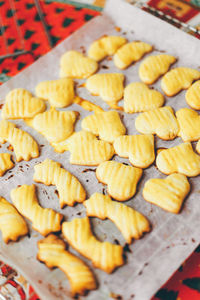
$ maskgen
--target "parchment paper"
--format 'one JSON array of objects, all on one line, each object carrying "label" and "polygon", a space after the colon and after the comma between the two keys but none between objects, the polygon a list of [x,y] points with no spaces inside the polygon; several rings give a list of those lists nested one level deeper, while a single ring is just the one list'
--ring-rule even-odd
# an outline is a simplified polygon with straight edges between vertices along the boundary
[{"label": "parchment paper", "polygon": [[[199,177],[190,179],[192,190],[185,202],[182,212],[178,215],[170,214],[144,201],[142,194],[144,183],[150,178],[164,178],[165,176],[158,171],[154,165],[144,170],[144,174],[135,197],[125,203],[144,214],[152,224],[152,231],[139,241],[134,241],[126,250],[127,263],[110,275],[93,268],[99,284],[99,288],[81,299],[99,300],[110,299],[112,293],[122,296],[124,300],[135,299],[144,300],[149,299],[189,255],[193,251],[200,241],[199,229],[200,223],[200,214]],[[130,5],[119,0],[109,0],[103,16],[97,17],[56,47],[56,48],[18,75],[0,87],[1,104],[8,90],[19,87],[26,88],[33,92],[36,84],[41,81],[59,78],[59,58],[66,51],[70,49],[84,50],[91,42],[105,34],[125,35],[130,40],[142,40],[154,45],[155,49],[154,54],[164,51],[179,58],[175,66],[184,66],[198,68],[200,61],[200,41],[162,21]],[[37,261],[37,241],[42,238],[41,234],[32,231],[30,226],[31,235],[22,239],[18,242],[7,245],[0,241],[0,258],[9,263],[22,272],[33,285],[41,299],[70,299],[69,285],[64,274],[58,268],[51,271],[44,265]],[[79,179],[86,189],[88,197],[95,192],[102,192],[105,187],[98,183],[94,172],[83,172],[87,167],[69,165],[69,153],[56,154],[43,137],[27,126],[21,121],[15,121],[19,126],[30,133],[41,146],[41,156],[28,162],[21,162],[16,164],[13,170],[8,171],[4,177],[0,179],[0,195],[10,201],[10,190],[21,184],[33,184],[33,166],[48,157],[62,163],[62,165]],[[61,210],[54,186],[48,187],[42,184],[36,184],[40,203],[45,207],[50,207],[64,214],[66,220],[85,216],[85,210],[81,204]],[[126,244],[120,233],[109,220],[104,221],[94,218],[91,220],[96,236],[103,241],[118,242],[122,245]],[[105,59],[101,64],[100,72],[123,72],[126,76],[126,84],[139,80],[138,73],[139,62],[124,71],[120,71],[114,67],[112,60]],[[107,105],[98,97],[91,96],[84,88],[78,87],[83,81],[77,79],[77,94],[107,109]],[[176,110],[182,107],[187,107],[185,100],[185,91],[174,97],[166,99],[166,105],[170,105]],[[128,134],[136,134],[134,123],[137,114],[128,115],[121,113]],[[156,148],[174,146],[181,143],[181,139],[177,137],[174,141],[168,142],[156,139]],[[81,117],[76,126],[76,130],[80,130],[81,119],[90,113],[75,104],[66,109],[80,111]],[[114,160],[128,163],[128,160],[115,156]],[[0,148],[0,152],[7,151],[7,143]],[[160,91],[160,80],[153,86]],[[121,27],[121,32],[116,31],[115,26]],[[70,246],[70,251],[77,254]],[[91,266],[90,262],[84,258],[83,259]]]}]

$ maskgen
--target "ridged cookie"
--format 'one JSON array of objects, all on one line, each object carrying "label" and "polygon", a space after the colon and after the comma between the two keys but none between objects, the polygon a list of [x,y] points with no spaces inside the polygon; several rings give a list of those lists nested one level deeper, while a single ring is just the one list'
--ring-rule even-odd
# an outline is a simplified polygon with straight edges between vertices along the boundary
[{"label": "ridged cookie", "polygon": [[101,242],[93,235],[88,217],[83,218],[76,218],[69,222],[64,222],[62,225],[62,232],[65,238],[71,246],[84,256],[92,261],[94,267],[99,268],[108,273],[111,273],[116,268],[124,264],[123,257],[123,250],[122,246],[118,245],[114,245],[109,242]]},{"label": "ridged cookie", "polygon": [[12,158],[11,154],[7,153],[0,153],[0,177],[3,176],[6,171],[14,167],[14,163],[13,163],[11,158]]},{"label": "ridged cookie", "polygon": [[38,204],[38,200],[36,194],[35,185],[23,185],[19,187],[11,190],[11,199],[17,209],[22,215],[30,220],[32,224],[33,229],[37,231],[41,234],[45,236],[50,233],[60,231],[61,227],[61,223],[63,216],[60,214],[49,208],[43,208]]},{"label": "ridged cookie", "polygon": [[172,174],[167,177],[168,178],[162,179],[151,179],[146,182],[143,191],[143,196],[145,200],[162,208],[170,212],[178,214],[180,210],[185,197],[186,197],[190,190],[190,185],[185,175],[176,173],[177,174]]},{"label": "ridged cookie", "polygon": [[134,82],[130,84],[124,89],[124,111],[127,113],[132,113],[143,112],[151,110],[160,107],[164,104],[164,99],[163,95],[159,92],[153,89],[150,89],[146,84],[139,82]]},{"label": "ridged cookie", "polygon": [[119,100],[121,100],[123,96],[124,90],[123,84],[124,80],[124,75],[120,73],[108,73],[104,74],[96,74],[88,78],[86,82],[86,87],[90,92],[92,94],[101,97],[103,101],[104,101],[112,108],[118,109],[119,108],[117,104]]},{"label": "ridged cookie", "polygon": [[164,92],[167,96],[173,96],[180,92],[181,90],[189,88],[194,80],[196,80],[200,78],[200,71],[190,68],[183,67],[179,67],[171,70],[165,74],[162,78],[161,83],[161,87]]},{"label": "ridged cookie", "polygon": [[3,119],[13,119],[28,118],[32,118],[39,113],[44,111],[46,108],[44,101],[38,98],[34,97],[33,96],[30,92],[25,89],[19,88],[10,91],[6,96],[6,100],[4,105],[2,111],[1,115]]},{"label": "ridged cookie", "polygon": [[96,61],[100,61],[109,55],[113,55],[118,49],[119,48],[125,44],[127,40],[123,37],[119,36],[104,36],[99,39],[93,42],[90,46],[88,52],[88,56]]},{"label": "ridged cookie", "polygon": [[96,72],[98,68],[98,63],[94,60],[90,58],[85,56],[81,53],[77,51],[73,50],[72,51],[68,51],[64,54],[61,56],[60,63],[60,76],[61,78],[65,77],[76,78],[86,78],[90,76]]},{"label": "ridged cookie", "polygon": [[1,122],[0,120],[0,142],[4,143],[5,142],[7,141],[13,146],[16,157],[17,162],[22,161],[20,160],[25,160],[27,161],[33,158],[35,158],[39,156],[39,148],[35,140],[26,132],[18,128],[17,129],[15,124],[7,121],[6,120],[2,120]]},{"label": "ridged cookie", "polygon": [[154,141],[154,136],[149,134],[150,135],[128,135],[120,136],[116,138],[113,145],[116,153],[117,154],[121,157],[128,158],[132,165],[136,167],[142,168],[146,168],[151,165],[154,161],[155,160]]},{"label": "ridged cookie", "polygon": [[159,170],[163,173],[168,175],[174,173],[180,173],[185,175],[189,177],[193,177],[199,175],[200,173],[200,156],[196,154],[193,150],[191,143],[187,142],[188,143],[183,143],[171,148],[161,151],[158,155],[156,159],[156,164]]},{"label": "ridged cookie", "polygon": [[2,197],[0,197],[0,229],[2,233],[2,237],[4,242],[7,243],[10,241],[15,241],[20,237],[26,235],[28,232],[28,228],[26,223],[23,218],[18,212],[15,208],[15,207]]},{"label": "ridged cookie", "polygon": [[83,119],[81,125],[82,129],[91,132],[96,135],[100,137],[100,139],[101,139],[108,142],[113,143],[116,138],[121,135],[123,135],[126,133],[126,129],[122,122],[118,113],[119,112],[113,111],[108,111],[106,112],[102,112],[93,114],[88,116]]},{"label": "ridged cookie", "polygon": [[45,81],[41,82],[36,86],[35,90],[36,96],[49,101],[50,105],[54,107],[60,107],[58,108],[66,107],[72,104],[75,96],[74,91],[74,83],[72,79],[70,78],[61,78],[61,79]]},{"label": "ridged cookie", "polygon": [[146,43],[142,42],[138,41],[140,42],[135,41],[137,42],[131,42],[126,44],[117,50],[117,51],[114,56],[114,63],[117,68],[121,69],[125,69],[133,63],[139,60],[146,54],[152,51],[153,49],[154,48],[150,45]]},{"label": "ridged cookie", "polygon": [[141,238],[144,233],[150,231],[150,225],[147,219],[143,215],[132,208],[125,205],[112,200],[108,195],[104,195],[99,193],[94,193],[90,198],[83,203],[86,208],[88,216],[97,217],[103,220],[107,218],[111,220],[119,229],[126,240],[126,242],[130,244],[133,238],[137,239]]},{"label": "ridged cookie", "polygon": [[57,267],[61,269],[66,275],[69,280],[71,288],[71,295],[74,296],[77,294],[83,295],[87,290],[93,290],[97,287],[95,278],[92,272],[89,268],[81,259],[74,255],[69,252],[70,251],[65,250],[66,246],[63,240],[59,239],[56,235],[50,234],[49,236],[43,239],[38,242],[38,252],[37,256],[38,260],[43,262],[50,268]]},{"label": "ridged cookie", "polygon": [[186,100],[186,101],[190,107],[194,108],[192,109],[200,110],[200,80],[199,80],[192,84],[192,85],[187,91],[185,96]]},{"label": "ridged cookie", "polygon": [[65,144],[64,149],[70,151],[71,155],[70,156],[70,163],[73,164],[82,165],[95,166],[99,164],[104,161],[111,159],[114,154],[114,150],[113,146],[109,143],[101,140],[98,140],[95,135],[89,132],[85,131],[80,131],[75,133],[71,136],[71,137],[67,139]]},{"label": "ridged cookie", "polygon": [[144,134],[155,134],[160,138],[166,140],[170,140],[174,139],[177,135],[179,130],[179,127],[178,122],[174,114],[173,110],[170,106],[166,106],[164,107],[159,108],[146,112],[142,113],[136,118],[135,122],[135,126],[138,131]]},{"label": "ridged cookie", "polygon": [[158,54],[160,55],[155,55],[149,56],[142,61],[139,68],[139,76],[142,81],[147,84],[152,84],[157,81],[160,77],[162,75],[166,73],[169,69],[172,64],[176,62],[176,58],[174,56],[165,54]]},{"label": "ridged cookie", "polygon": [[178,135],[179,136],[181,137],[184,142],[192,141],[196,141],[200,139],[200,115],[195,111],[191,109],[187,108],[182,108],[176,112],[176,116],[179,124],[180,129]]},{"label": "ridged cookie", "polygon": [[98,180],[104,184],[107,184],[107,190],[109,195],[115,199],[119,201],[125,201],[131,198],[136,192],[137,185],[141,177],[143,172],[142,169],[124,165],[124,164],[114,161],[107,161],[102,163],[97,167],[96,172],[96,176]]},{"label": "ridged cookie", "polygon": [[33,176],[34,181],[43,183],[47,185],[55,185],[58,191],[60,201],[60,205],[62,209],[65,205],[73,206],[76,202],[80,203],[84,201],[86,197],[86,193],[83,187],[75,176],[74,176],[69,172],[63,168],[62,168],[60,163],[54,161],[49,159],[47,159],[40,163],[34,166],[34,178]]},{"label": "ridged cookie", "polygon": [[74,131],[74,125],[79,115],[79,113],[74,111],[59,111],[53,108],[43,113],[37,115],[32,121],[32,127],[44,136],[50,143],[59,142],[64,140],[68,138]]}]

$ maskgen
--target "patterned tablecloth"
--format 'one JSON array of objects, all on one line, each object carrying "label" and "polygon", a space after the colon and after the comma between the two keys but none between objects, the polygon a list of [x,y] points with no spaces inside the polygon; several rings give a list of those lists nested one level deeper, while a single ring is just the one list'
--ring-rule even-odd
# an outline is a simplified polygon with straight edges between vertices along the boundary
[{"label": "patterned tablecloth", "polygon": [[[53,48],[57,44],[92,18],[99,15],[106,0],[78,0],[80,2],[64,0],[45,0],[37,1],[37,6],[35,0],[0,0],[0,84],[6,81],[13,76]],[[144,0],[142,7],[146,10],[184,30],[200,39],[200,0]],[[200,245],[187,261],[183,263],[180,267],[167,283],[160,289],[152,300],[200,300]],[[23,276],[2,262],[0,262],[0,291],[10,299],[33,300],[39,299],[32,288]],[[123,295],[115,295],[115,299],[123,299]],[[128,1],[138,5],[137,1]],[[187,23],[187,26],[181,23],[182,22]]]}]

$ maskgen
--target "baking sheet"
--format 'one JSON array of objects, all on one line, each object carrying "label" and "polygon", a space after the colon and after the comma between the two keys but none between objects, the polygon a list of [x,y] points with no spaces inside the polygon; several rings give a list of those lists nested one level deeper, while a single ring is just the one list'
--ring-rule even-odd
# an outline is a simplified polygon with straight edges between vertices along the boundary
[{"label": "baking sheet", "polygon": [[[162,178],[166,177],[153,166],[144,170],[144,175],[139,185],[138,192],[134,198],[125,203],[147,216],[152,225],[152,231],[139,241],[134,241],[126,250],[127,263],[110,275],[93,268],[99,284],[98,290],[90,292],[87,297],[81,297],[81,299],[98,300],[109,299],[114,295],[121,295],[125,300],[134,299],[144,300],[149,299],[189,255],[199,243],[200,239],[199,233],[200,217],[198,177],[189,180],[191,184],[192,190],[185,202],[181,215],[173,215],[144,201],[142,191],[145,181],[153,177]],[[184,66],[198,68],[200,60],[200,41],[192,37],[164,22],[120,0],[108,0],[104,15],[96,18],[91,21],[27,69],[0,87],[0,103],[3,103],[5,95],[11,89],[20,87],[28,89],[33,92],[36,84],[41,81],[59,78],[59,58],[66,50],[75,49],[84,51],[93,40],[98,38],[105,34],[123,35],[130,40],[141,40],[153,44],[156,49],[153,54],[165,51],[178,57],[178,62],[173,66]],[[32,283],[41,299],[70,299],[69,284],[64,274],[58,269],[51,271],[44,265],[36,260],[37,249],[36,242],[43,237],[38,233],[32,231],[30,226],[30,237],[25,237],[18,242],[7,245],[0,241],[0,258],[17,268]],[[28,162],[16,163],[14,169],[7,172],[5,176],[0,179],[0,195],[10,201],[10,190],[20,184],[33,184],[33,166],[48,157],[60,162],[64,168],[76,175],[86,189],[88,197],[95,192],[102,192],[106,189],[102,184],[98,183],[94,172],[83,172],[87,167],[69,165],[69,153],[60,154],[53,151],[44,138],[26,125],[21,121],[14,122],[31,134],[41,146],[41,156]],[[40,203],[45,207],[50,207],[64,214],[66,220],[70,220],[76,217],[82,217],[86,214],[83,205],[79,204],[74,207],[66,207],[61,211],[54,186],[48,187],[42,184],[36,184]],[[103,241],[118,242],[122,245],[126,244],[120,233],[109,220],[103,221],[96,218],[92,218],[93,229],[98,238]],[[100,63],[101,67],[99,72],[123,72],[126,76],[126,84],[139,80],[138,73],[139,62],[124,71],[120,71],[114,67],[112,60],[105,60]],[[92,96],[82,87],[78,87],[84,80],[77,80],[77,94],[99,105],[105,109],[109,108],[99,97]],[[170,105],[176,110],[187,105],[184,98],[186,92],[182,92],[175,97],[166,98],[166,105]],[[138,114],[128,115],[121,113],[128,134],[137,134],[133,123]],[[91,113],[83,110],[80,106],[74,104],[66,109],[79,111],[81,116],[76,125],[76,131],[80,130],[80,125],[82,118]],[[182,139],[178,138],[170,142],[156,139],[156,147],[170,147],[180,143]],[[128,163],[128,160],[115,156],[114,160]],[[7,143],[0,148],[0,152],[7,151]],[[154,87],[160,91],[160,79]],[[121,32],[116,31],[116,26],[121,27]],[[70,246],[70,251],[77,254]],[[83,259],[91,266],[90,262],[84,258]]]}]

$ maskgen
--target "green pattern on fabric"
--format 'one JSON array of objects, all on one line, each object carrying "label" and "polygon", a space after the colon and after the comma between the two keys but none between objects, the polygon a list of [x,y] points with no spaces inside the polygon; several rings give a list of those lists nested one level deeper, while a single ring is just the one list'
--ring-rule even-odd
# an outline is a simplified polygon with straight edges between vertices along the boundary
[{"label": "green pattern on fabric", "polygon": [[91,9],[96,11],[100,11],[100,13],[103,9],[104,8],[93,5],[82,3],[76,1],[64,0],[45,0],[45,3],[57,2],[60,3],[68,4],[79,7],[80,8],[86,8]]},{"label": "green pattern on fabric", "polygon": [[156,297],[161,300],[177,300],[178,296],[178,291],[172,291],[172,290],[170,291],[166,289],[161,289],[156,293],[155,297]]},{"label": "green pattern on fabric", "polygon": [[0,73],[0,82],[4,82],[8,81],[11,77],[6,75],[7,74],[2,73],[1,75]]},{"label": "green pattern on fabric", "polygon": [[192,277],[194,278],[190,278],[184,279],[182,283],[187,286],[191,288],[200,292],[200,277]]},{"label": "green pattern on fabric", "polygon": [[200,0],[191,0],[191,3],[198,7],[200,7]]}]

